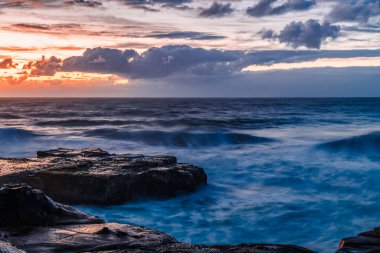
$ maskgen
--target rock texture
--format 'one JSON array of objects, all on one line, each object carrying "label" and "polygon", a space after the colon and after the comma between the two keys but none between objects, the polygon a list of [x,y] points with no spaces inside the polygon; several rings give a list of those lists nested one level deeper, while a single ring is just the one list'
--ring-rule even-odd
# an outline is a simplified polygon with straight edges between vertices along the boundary
[{"label": "rock texture", "polygon": [[356,236],[343,239],[340,243],[339,245],[339,249],[336,253],[376,253],[380,252],[380,227],[377,227],[372,230],[364,232],[361,233]]},{"label": "rock texture", "polygon": [[275,253],[311,253],[312,251],[296,246],[284,245],[245,244],[239,245],[203,246],[180,243],[173,238],[161,232],[142,227],[113,223],[105,223],[95,217],[84,214],[73,208],[55,202],[41,192],[26,185],[9,185],[1,188],[0,193],[1,198],[0,205],[0,232],[2,240],[0,240],[0,252],[34,252],[38,253],[51,252],[130,252],[135,253],[139,252],[172,253],[176,252],[191,253]]},{"label": "rock texture", "polygon": [[42,226],[53,225],[76,224],[80,224],[103,223],[101,219],[82,213],[75,209],[69,206],[60,204],[53,201],[42,192],[25,185],[5,186],[0,189],[0,227],[9,226]]},{"label": "rock texture", "polygon": [[37,158],[12,159],[0,158],[0,185],[12,183],[26,183],[43,191],[57,201],[69,204],[114,204],[142,198],[164,198],[173,197],[179,194],[194,191],[197,187],[207,183],[207,177],[203,169],[190,164],[177,163],[176,157],[166,156],[149,156],[125,154],[121,155],[112,155],[107,152],[97,148],[89,149],[60,149],[45,151],[37,151]]}]

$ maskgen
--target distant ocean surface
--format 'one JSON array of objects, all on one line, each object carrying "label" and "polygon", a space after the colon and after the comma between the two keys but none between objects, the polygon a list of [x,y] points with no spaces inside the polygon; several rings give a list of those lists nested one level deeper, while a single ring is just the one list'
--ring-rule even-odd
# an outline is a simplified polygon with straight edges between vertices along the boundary
[{"label": "distant ocean surface", "polygon": [[102,217],[106,220],[145,226],[164,231],[181,241],[206,244],[255,242],[297,244],[323,253],[332,252],[337,248],[339,240],[380,225],[380,99],[371,98],[317,99],[85,99],[0,99],[0,157],[19,157],[34,156],[36,150],[64,147],[75,148],[93,146],[117,153],[167,154],[177,156],[179,161],[193,163],[204,168],[208,175],[209,185],[194,193],[163,201],[149,200],[114,206],[97,207],[79,206],[83,210]]}]

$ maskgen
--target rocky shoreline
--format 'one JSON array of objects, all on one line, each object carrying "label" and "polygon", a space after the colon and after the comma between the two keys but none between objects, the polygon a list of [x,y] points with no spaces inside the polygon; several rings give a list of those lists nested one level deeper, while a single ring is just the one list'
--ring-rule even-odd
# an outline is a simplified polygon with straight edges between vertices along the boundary
[{"label": "rocky shoreline", "polygon": [[207,176],[203,169],[190,164],[177,163],[177,158],[170,156],[151,156],[124,154],[120,155],[111,154],[98,148],[81,149],[77,150],[61,148],[47,151],[38,151],[36,158],[0,158],[0,185],[12,183],[25,183],[44,192],[58,202],[69,204],[116,204],[138,199],[175,197],[180,194],[195,191],[198,187],[207,184]]},{"label": "rocky shoreline", "polygon": [[375,253],[380,252],[380,226],[369,231],[362,232],[355,236],[343,239],[341,241],[339,245],[339,249],[336,253]]},{"label": "rocky shoreline", "polygon": [[[166,198],[193,191],[207,183],[207,176],[203,169],[193,165],[177,163],[175,156],[114,155],[100,149],[57,149],[46,151],[39,151],[36,158],[0,158],[0,252],[8,253],[37,252],[140,252],[227,253],[312,253],[313,251],[302,247],[289,245],[253,244],[207,246],[182,243],[162,232],[143,227],[114,223],[107,223],[100,218],[83,213],[67,204],[113,204],[143,198]],[[380,228],[369,231],[354,237],[342,239],[337,253],[361,253],[380,252]]]},{"label": "rocky shoreline", "polygon": [[209,246],[187,244],[178,242],[174,238],[156,230],[124,224],[112,223],[107,223],[96,217],[85,214],[69,206],[57,203],[38,190],[34,189],[27,185],[5,185],[0,190],[0,231],[1,237],[0,252],[169,252],[178,252],[191,253],[195,252],[214,253],[223,253],[232,252],[241,253],[258,252],[267,253],[271,252],[286,253],[311,253],[312,251],[296,246],[286,245],[275,245],[253,244]]}]

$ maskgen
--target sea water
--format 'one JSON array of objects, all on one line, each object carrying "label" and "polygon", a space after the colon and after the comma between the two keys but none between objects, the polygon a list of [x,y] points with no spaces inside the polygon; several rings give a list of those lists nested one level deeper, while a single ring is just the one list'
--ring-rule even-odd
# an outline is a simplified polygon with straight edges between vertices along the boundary
[{"label": "sea water", "polygon": [[136,99],[88,99],[83,98],[59,99],[5,99],[0,99],[0,157],[26,157],[35,155],[35,151],[61,147],[75,148],[86,147],[98,147],[114,153],[140,153],[148,155],[164,154],[176,156],[180,162],[187,162],[203,167],[208,175],[208,185],[193,193],[166,200],[143,200],[116,206],[78,206],[81,210],[97,215],[111,222],[130,223],[164,231],[181,241],[201,244],[240,243],[248,242],[297,244],[322,253],[332,252],[337,248],[339,240],[380,225],[380,98],[351,98],[215,99]]}]

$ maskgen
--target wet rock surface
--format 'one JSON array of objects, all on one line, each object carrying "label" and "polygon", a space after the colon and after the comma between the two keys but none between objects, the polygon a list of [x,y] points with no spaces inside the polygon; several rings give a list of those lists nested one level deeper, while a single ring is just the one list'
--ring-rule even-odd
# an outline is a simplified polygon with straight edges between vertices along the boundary
[{"label": "wet rock surface", "polygon": [[377,227],[372,230],[364,232],[361,233],[355,236],[343,239],[341,241],[339,245],[339,249],[336,253],[376,253],[380,252],[380,227]]},{"label": "wet rock surface", "polygon": [[152,198],[169,198],[183,193],[195,191],[197,187],[207,183],[207,176],[203,169],[193,165],[178,163],[175,157],[167,156],[151,156],[124,154],[120,155],[111,154],[98,148],[78,149],[67,149],[61,148],[47,151],[37,151],[37,158],[0,158],[0,185],[12,183],[26,183],[43,191],[55,200],[66,204],[115,204],[137,199]]},{"label": "wet rock surface", "polygon": [[[73,208],[55,202],[40,191],[25,185],[5,185],[0,190],[0,211],[2,223],[0,223],[0,252],[122,252],[176,252],[193,253],[197,252],[212,253],[311,253],[312,251],[296,246],[286,245],[273,245],[253,244],[206,246],[181,243],[161,232],[142,227],[113,223],[105,223],[101,220],[89,215],[84,214]],[[2,219],[7,219],[6,223]]]},{"label": "wet rock surface", "polygon": [[60,204],[55,202],[39,190],[33,189],[26,185],[7,185],[0,189],[0,226],[40,226],[53,225],[76,224],[103,223],[101,219],[83,213],[69,206]]}]

